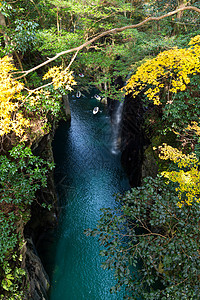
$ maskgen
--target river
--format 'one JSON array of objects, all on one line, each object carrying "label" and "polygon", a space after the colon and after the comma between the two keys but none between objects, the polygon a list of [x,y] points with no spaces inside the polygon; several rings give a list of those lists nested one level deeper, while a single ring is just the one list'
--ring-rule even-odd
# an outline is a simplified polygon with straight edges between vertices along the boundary
[{"label": "river", "polygon": [[[113,144],[112,129],[111,123],[105,107],[101,104],[91,95],[78,98],[75,95],[70,98],[70,104],[72,116],[71,125],[64,123],[60,125],[56,133],[53,145],[56,166],[55,173],[55,180],[61,211],[57,228],[53,233],[53,243],[49,245],[44,262],[51,279],[50,300],[120,300],[124,298],[122,292],[118,294],[110,294],[109,290],[115,283],[112,272],[101,268],[102,259],[99,254],[100,248],[97,238],[90,237],[86,237],[83,232],[87,228],[94,228],[100,218],[101,208],[108,207],[113,208],[117,205],[113,194],[129,189],[129,185],[128,180],[120,164],[120,154],[112,151]],[[99,106],[101,111],[94,115],[92,111],[95,106]]]}]

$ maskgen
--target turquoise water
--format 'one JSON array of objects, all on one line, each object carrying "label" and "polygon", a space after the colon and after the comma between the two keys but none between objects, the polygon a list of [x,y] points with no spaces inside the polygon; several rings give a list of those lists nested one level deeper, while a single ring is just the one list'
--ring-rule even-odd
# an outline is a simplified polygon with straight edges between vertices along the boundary
[{"label": "turquoise water", "polygon": [[[97,238],[87,237],[82,232],[89,227],[94,228],[97,223],[100,216],[100,209],[106,207],[114,208],[116,205],[113,193],[122,192],[129,189],[128,180],[120,165],[120,156],[112,153],[112,147],[113,143],[110,119],[107,114],[105,108],[91,96],[83,97],[77,99],[75,96],[70,98],[70,103],[72,114],[72,120],[70,126],[65,123],[61,124],[56,133],[54,141],[54,153],[56,165],[55,176],[56,186],[60,204],[60,214],[58,227],[54,233],[54,242],[49,249],[50,252],[48,260],[51,281],[50,300],[98,300],[123,299],[123,293],[111,295],[109,290],[115,283],[112,272],[101,268],[102,259],[99,255],[100,247]],[[95,106],[99,106],[101,111],[95,115],[91,112]]]}]

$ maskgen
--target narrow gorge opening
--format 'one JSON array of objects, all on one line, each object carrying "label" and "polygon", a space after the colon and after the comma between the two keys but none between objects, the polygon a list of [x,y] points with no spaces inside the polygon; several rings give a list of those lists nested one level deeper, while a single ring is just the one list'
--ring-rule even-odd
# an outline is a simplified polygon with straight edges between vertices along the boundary
[{"label": "narrow gorge opening", "polygon": [[[115,201],[114,193],[122,193],[130,188],[129,182],[124,170],[121,166],[120,155],[117,144],[118,143],[119,121],[121,122],[122,104],[120,103],[116,112],[117,126],[114,131],[105,106],[96,100],[93,94],[86,96],[82,95],[79,99],[75,95],[70,98],[71,115],[72,114],[71,124],[63,122],[59,127],[56,133],[53,145],[56,165],[55,174],[55,180],[59,201],[59,206],[60,214],[57,228],[52,233],[53,243],[49,242],[48,250],[44,241],[45,251],[41,251],[44,264],[47,271],[50,277],[51,285],[49,300],[66,299],[74,300],[77,299],[123,299],[123,291],[117,294],[110,294],[110,289],[115,283],[114,277],[112,272],[101,268],[101,264],[103,260],[99,253],[101,249],[97,238],[86,237],[83,232],[89,227],[94,228],[99,220],[102,208],[114,208],[118,205]],[[97,106],[101,109],[95,116],[92,109]],[[113,154],[113,144],[115,149]],[[44,248],[41,244],[39,248]]]}]

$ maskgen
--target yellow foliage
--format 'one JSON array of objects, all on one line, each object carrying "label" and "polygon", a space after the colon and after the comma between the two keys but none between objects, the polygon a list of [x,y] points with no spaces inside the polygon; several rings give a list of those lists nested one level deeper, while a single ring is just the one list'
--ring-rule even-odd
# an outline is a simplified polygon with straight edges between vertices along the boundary
[{"label": "yellow foliage", "polygon": [[191,40],[188,45],[195,45],[200,44],[200,35],[198,35],[193,38]]},{"label": "yellow foliage", "polygon": [[200,163],[198,159],[194,153],[186,155],[182,153],[182,151],[165,144],[159,147],[160,154],[159,155],[160,158],[166,160],[168,159],[172,161],[177,164],[178,170],[176,171],[166,171],[161,173],[164,177],[168,178],[172,182],[178,183],[178,187],[176,189],[180,202],[177,203],[180,208],[184,203],[191,205],[194,200],[200,203],[200,174],[199,170]]},{"label": "yellow foliage", "polygon": [[188,125],[186,129],[184,130],[193,132],[198,136],[200,136],[200,128],[197,122],[192,122],[192,125]]},{"label": "yellow foliage", "polygon": [[22,136],[25,128],[27,128],[30,124],[28,120],[19,112],[20,105],[20,101],[22,97],[20,93],[23,88],[23,84],[13,79],[12,75],[12,71],[15,70],[14,66],[12,65],[11,60],[7,55],[0,60],[0,136],[13,132],[18,136]]},{"label": "yellow foliage", "polygon": [[37,107],[40,108],[40,113],[42,113],[42,108],[41,106],[42,98],[46,98],[44,99],[51,101],[51,97],[52,97],[50,92],[48,91],[43,90],[45,89],[41,89],[33,92],[29,92],[29,96],[28,94],[26,101],[29,105],[33,107]]},{"label": "yellow foliage", "polygon": [[44,75],[43,79],[45,80],[51,78],[52,78],[52,82],[55,89],[57,89],[61,87],[63,87],[68,90],[70,91],[74,90],[70,87],[77,84],[76,83],[72,74],[74,72],[69,72],[68,68],[62,70],[62,67],[58,67],[56,66],[52,68]]},{"label": "yellow foliage", "polygon": [[177,166],[180,168],[191,166],[198,163],[198,160],[195,154],[194,153],[190,154],[183,154],[182,151],[179,150],[168,145],[164,143],[163,144],[163,145],[158,148],[159,150],[159,157],[164,160],[168,160],[169,159],[175,163],[177,163]]},{"label": "yellow foliage", "polygon": [[[48,107],[42,106],[42,98],[46,98],[47,105],[53,109],[55,104],[54,105],[53,100],[51,104],[51,97],[50,92],[46,91],[42,89],[32,92],[31,91],[27,94],[24,90],[24,85],[18,81],[13,78],[12,73],[16,70],[11,62],[11,59],[7,56],[3,57],[5,58],[0,59],[0,136],[6,135],[13,132],[22,140],[26,140],[28,138],[27,133],[27,129],[31,127],[34,131],[43,131],[48,121],[46,116]],[[52,83],[57,90],[61,86],[68,90],[72,90],[71,86],[76,84],[73,77],[72,73],[67,69],[64,70],[60,67],[52,67],[44,77],[44,79],[52,78]],[[36,118],[36,111],[41,116]],[[30,107],[33,107],[32,114]],[[33,113],[35,114],[33,118]],[[23,96],[22,93],[22,89],[23,91]]]},{"label": "yellow foliage", "polygon": [[165,87],[169,93],[173,94],[186,89],[186,85],[190,83],[190,75],[196,74],[200,72],[200,36],[198,35],[191,40],[189,44],[190,47],[187,49],[180,49],[176,48],[160,53],[157,57],[150,59],[140,66],[137,70],[135,74],[131,76],[125,88],[128,93],[133,91],[133,97],[137,96],[145,87],[149,87],[145,93],[148,99],[153,101],[155,105],[160,105],[161,103],[159,95],[162,89]]}]

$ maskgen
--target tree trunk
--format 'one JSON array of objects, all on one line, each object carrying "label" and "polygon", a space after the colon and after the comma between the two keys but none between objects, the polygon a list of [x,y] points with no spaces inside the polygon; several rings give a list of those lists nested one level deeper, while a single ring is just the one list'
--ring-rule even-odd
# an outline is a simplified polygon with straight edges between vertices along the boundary
[{"label": "tree trunk", "polygon": [[[183,8],[187,5],[188,1],[186,0],[183,0],[179,1],[179,3],[177,9]],[[179,11],[177,14],[177,18],[180,22],[180,20],[182,16],[184,11]]]},{"label": "tree trunk", "polygon": [[0,32],[3,36],[4,37],[5,45],[8,45],[8,40],[9,40],[7,35],[5,31],[6,27],[6,23],[4,15],[0,12],[0,27],[1,25],[0,30]]},{"label": "tree trunk", "polygon": [[[10,44],[10,40],[6,32],[6,26],[7,28],[5,17],[0,11],[0,32],[3,36],[4,38],[5,46],[8,46]],[[8,56],[12,58],[13,57],[11,52],[10,54],[9,52]]]},{"label": "tree trunk", "polygon": [[[174,27],[173,32],[175,34],[179,34],[181,28],[180,23],[180,21],[183,15],[184,10],[180,11],[179,11],[176,16],[177,21],[178,22],[174,23]],[[183,8],[186,7],[186,6],[188,2],[187,0],[181,0],[178,2],[178,6],[177,9]]]}]

